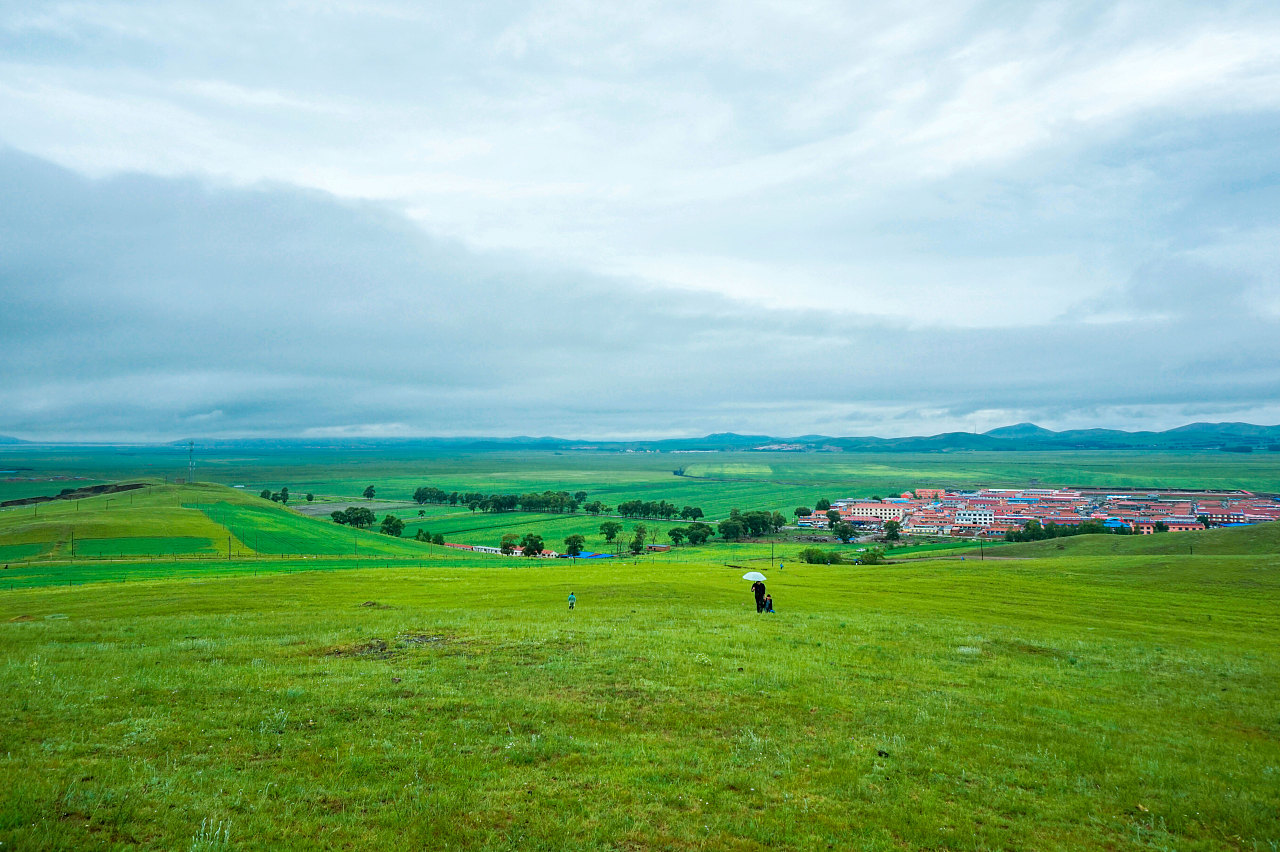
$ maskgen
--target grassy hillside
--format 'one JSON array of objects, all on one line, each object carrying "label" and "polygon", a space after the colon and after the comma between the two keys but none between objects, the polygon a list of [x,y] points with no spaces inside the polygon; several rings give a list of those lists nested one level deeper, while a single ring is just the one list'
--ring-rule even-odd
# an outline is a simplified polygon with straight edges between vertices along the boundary
[{"label": "grassy hillside", "polygon": [[0,509],[0,558],[9,561],[34,558],[69,560],[113,557],[234,556],[294,554],[345,555],[361,550],[367,555],[419,556],[426,550],[416,542],[393,539],[375,532],[355,530],[301,515],[242,490],[207,484],[174,486],[154,482],[143,489],[109,495]]},{"label": "grassy hillside", "polygon": [[[1280,558],[1251,556],[1078,558],[919,563],[870,569],[794,566],[769,574],[780,613],[757,617],[740,571],[703,563],[631,565],[505,562],[508,570],[458,564],[20,590],[0,593],[0,712],[6,735],[0,754],[0,841],[13,848],[197,848],[756,849],[775,848],[1270,849],[1278,843],[1280,746]],[[563,600],[572,589],[581,603],[571,614]]]},{"label": "grassy hillside", "polygon": [[1001,545],[998,556],[1039,557],[1070,556],[1143,555],[1272,555],[1280,553],[1280,521],[1244,527],[1221,528],[1181,533],[1166,533],[1142,536],[1086,535],[1034,542]]}]

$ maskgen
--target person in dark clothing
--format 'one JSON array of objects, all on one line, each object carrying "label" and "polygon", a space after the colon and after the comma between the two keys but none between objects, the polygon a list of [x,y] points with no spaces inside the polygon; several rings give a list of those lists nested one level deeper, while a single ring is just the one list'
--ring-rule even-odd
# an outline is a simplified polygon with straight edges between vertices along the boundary
[{"label": "person in dark clothing", "polygon": [[755,581],[751,588],[755,598],[757,609],[757,613],[762,613],[764,610],[764,601],[766,593],[766,588],[763,582],[759,581]]},{"label": "person in dark clothing", "polygon": [[764,605],[764,611],[767,613],[774,613],[773,602],[771,595],[766,595],[763,603]]}]

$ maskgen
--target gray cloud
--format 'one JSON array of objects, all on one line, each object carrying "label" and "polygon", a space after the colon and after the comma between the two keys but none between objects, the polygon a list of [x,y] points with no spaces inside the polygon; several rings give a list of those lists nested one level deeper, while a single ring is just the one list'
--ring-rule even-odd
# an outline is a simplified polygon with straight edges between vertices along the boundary
[{"label": "gray cloud", "polygon": [[593,436],[720,431],[906,433],[1035,419],[1050,425],[1176,425],[1189,416],[1280,421],[1276,324],[1280,321],[1280,12],[1269,4],[1133,1],[1072,3],[643,3],[620,10],[567,1],[437,8],[396,0],[315,4],[63,3],[45,7],[0,1],[0,185],[0,431],[28,437],[220,434],[549,432]]},{"label": "gray cloud", "polygon": [[[30,437],[93,437],[333,433],[411,434],[544,433],[591,436],[709,431],[725,427],[780,432],[908,431],[967,423],[977,412],[1047,416],[1060,422],[1109,408],[1216,404],[1233,411],[1266,408],[1280,387],[1276,317],[1186,313],[1115,323],[1059,321],[1021,328],[918,328],[844,311],[768,310],[712,294],[655,288],[430,238],[394,209],[282,186],[242,189],[194,180],[128,176],[94,182],[32,157],[9,152],[0,161],[0,234],[0,355],[7,367],[0,389],[0,431]],[[1200,261],[1179,269],[1185,294],[1196,294],[1195,275],[1212,284]]]}]

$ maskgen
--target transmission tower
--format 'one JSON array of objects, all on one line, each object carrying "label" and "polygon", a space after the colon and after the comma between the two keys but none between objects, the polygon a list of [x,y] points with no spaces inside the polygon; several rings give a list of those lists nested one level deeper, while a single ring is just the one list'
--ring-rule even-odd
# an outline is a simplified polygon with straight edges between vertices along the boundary
[{"label": "transmission tower", "polygon": [[194,441],[189,441],[188,479],[187,480],[188,484],[194,484]]}]

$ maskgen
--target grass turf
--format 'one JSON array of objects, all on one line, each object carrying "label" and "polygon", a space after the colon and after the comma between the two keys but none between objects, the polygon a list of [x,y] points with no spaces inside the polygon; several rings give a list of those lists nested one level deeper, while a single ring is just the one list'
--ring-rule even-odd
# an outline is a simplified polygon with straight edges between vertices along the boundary
[{"label": "grass turf", "polygon": [[[538,561],[225,577],[11,591],[0,594],[0,712],[4,720],[0,838],[13,847],[279,848],[283,846],[523,849],[1271,848],[1277,841],[1280,651],[1276,556],[1071,557],[991,563],[924,562],[878,568],[790,566],[769,576],[780,614],[758,617],[737,569],[694,563],[636,566]],[[579,595],[575,613],[564,607],[570,589]]]}]

